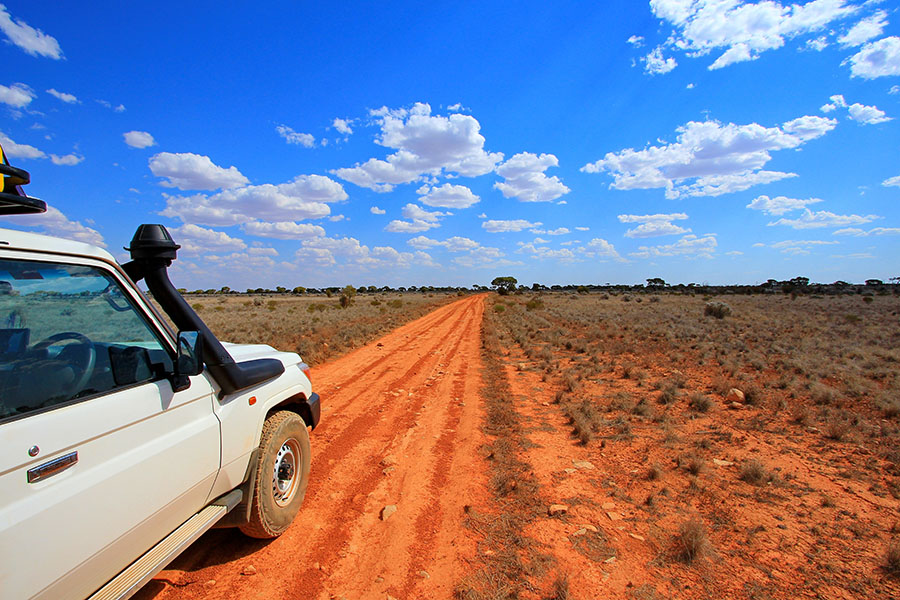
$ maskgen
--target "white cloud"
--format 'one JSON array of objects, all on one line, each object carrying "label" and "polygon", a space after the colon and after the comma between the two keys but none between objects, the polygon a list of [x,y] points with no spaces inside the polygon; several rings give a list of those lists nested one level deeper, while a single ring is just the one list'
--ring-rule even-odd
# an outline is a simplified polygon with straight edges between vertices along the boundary
[{"label": "white cloud", "polygon": [[494,188],[500,190],[506,199],[514,197],[524,202],[550,202],[571,191],[556,176],[548,177],[543,173],[547,168],[558,166],[558,159],[553,154],[545,154],[537,155],[525,152],[515,155],[495,169],[497,174],[505,178],[505,182],[498,182],[494,184]]},{"label": "white cloud", "polygon": [[847,105],[843,95],[837,94],[830,97],[831,102],[824,105],[820,108],[821,111],[827,113],[831,112],[839,108],[845,108]]},{"label": "white cloud", "polygon": [[385,231],[400,233],[419,233],[430,229],[440,227],[439,219],[450,214],[437,211],[431,212],[423,209],[417,205],[409,203],[402,209],[401,213],[404,218],[409,219],[409,221],[393,220],[385,227]]},{"label": "white cloud", "polygon": [[156,141],[150,133],[142,131],[133,130],[125,133],[123,135],[124,140],[127,145],[133,148],[138,148],[140,149],[150,147],[156,145]]},{"label": "white cloud", "polygon": [[810,240],[786,240],[771,244],[771,248],[779,250],[781,253],[793,255],[810,255],[810,248],[818,246],[838,244],[840,242],[834,241]]},{"label": "white cloud", "polygon": [[452,252],[462,252],[466,251],[470,252],[480,247],[479,243],[469,238],[457,236],[454,236],[443,241],[436,240],[423,236],[418,236],[407,241],[410,246],[422,250],[437,247],[443,247]]},{"label": "white cloud", "polygon": [[42,151],[35,147],[30,145],[17,143],[0,131],[0,144],[8,157],[31,159],[46,158],[46,154]]},{"label": "white cloud", "polygon": [[814,39],[807,40],[806,47],[810,50],[820,52],[826,48],[827,48],[829,44],[827,39],[824,35]]},{"label": "white cloud", "polygon": [[565,235],[570,233],[569,229],[565,227],[561,227],[552,230],[532,229],[531,232],[537,235],[554,235],[552,236],[561,235]]},{"label": "white cloud", "polygon": [[161,184],[166,187],[176,187],[183,190],[212,190],[220,188],[235,188],[249,183],[248,179],[235,167],[224,168],[214,164],[209,157],[190,153],[176,153],[162,152],[151,157],[149,161],[149,168],[155,176],[169,179]]},{"label": "white cloud", "polygon": [[693,196],[714,196],[744,190],[756,185],[796,176],[796,174],[761,170],[771,159],[770,152],[785,149],[797,148],[810,140],[823,136],[837,125],[837,120],[815,116],[804,116],[775,127],[764,127],[756,123],[744,125],[722,124],[716,121],[690,122],[677,129],[678,137],[675,143],[647,147],[641,150],[629,148],[616,153],[610,152],[602,159],[584,166],[580,171],[589,173],[610,172],[614,179],[610,187],[620,190],[666,188],[666,197],[672,199]]},{"label": "white cloud", "polygon": [[886,116],[885,112],[874,106],[868,106],[857,103],[854,103],[848,107],[850,118],[863,124],[876,124],[886,122],[893,119]]},{"label": "white cloud", "polygon": [[610,258],[617,260],[622,260],[620,255],[615,249],[613,244],[602,238],[594,238],[583,247],[577,250],[587,258],[604,259]]},{"label": "white cloud", "polygon": [[782,225],[791,227],[795,229],[806,229],[832,227],[844,227],[868,223],[882,217],[875,215],[840,215],[826,211],[818,211],[814,212],[804,208],[802,216],[796,219],[789,219],[783,218],[773,222],[768,223],[768,226],[775,226]]},{"label": "white cloud", "polygon": [[350,125],[352,121],[338,118],[333,119],[332,127],[340,133],[346,135],[351,135],[353,131]]},{"label": "white cloud", "polygon": [[386,214],[386,210],[380,208],[376,206],[372,206],[370,209],[370,213],[377,215],[382,215]]},{"label": "white cloud", "polygon": [[766,215],[774,215],[779,216],[791,211],[802,209],[811,204],[822,202],[819,198],[797,199],[780,196],[773,198],[765,195],[761,195],[749,203],[746,208],[763,211]]},{"label": "white cloud", "polygon": [[878,10],[872,15],[859,21],[842,36],[837,40],[843,47],[858,46],[873,38],[880,36],[884,28],[887,24],[887,13],[882,10]]},{"label": "white cloud", "polygon": [[185,224],[179,227],[169,228],[170,233],[174,241],[182,246],[185,251],[199,253],[209,253],[232,252],[243,250],[248,246],[242,240],[230,237],[226,233],[189,224]]},{"label": "white cloud", "polygon": [[517,232],[534,227],[541,226],[540,222],[533,223],[522,219],[516,220],[487,220],[482,223],[482,228],[491,233]]},{"label": "white cloud", "polygon": [[638,227],[627,230],[624,237],[635,238],[641,238],[654,237],[668,235],[679,235],[688,233],[692,230],[683,228],[672,223],[673,220],[684,220],[689,217],[683,213],[674,213],[672,214],[634,215],[626,214],[618,215],[618,220],[623,223],[641,223]]},{"label": "white cloud", "polygon": [[50,157],[53,164],[60,166],[74,166],[78,164],[84,160],[84,156],[79,156],[73,153],[74,154],[63,155],[65,156],[59,156],[55,154],[51,154]]},{"label": "white cloud", "polygon": [[102,247],[108,246],[99,232],[76,221],[72,221],[56,208],[49,205],[47,211],[41,214],[23,215],[17,216],[14,221],[8,223],[12,226],[36,227],[50,235],[79,241]]},{"label": "white cloud", "polygon": [[575,230],[580,231],[589,231],[590,228],[585,226],[577,226],[576,225]]},{"label": "white cloud", "polygon": [[723,53],[707,68],[716,69],[738,62],[756,59],[761,53],[783,47],[785,40],[817,31],[837,20],[852,15],[859,9],[855,6],[847,6],[845,0],[813,0],[802,5],[794,4],[786,7],[774,0],[766,0],[754,3],[735,0],[650,0],[651,9],[657,17],[670,23],[674,30],[668,44],[692,57],[705,56],[715,50],[724,49]]},{"label": "white cloud", "polygon": [[900,187],[900,175],[892,177],[883,181],[881,185],[887,187],[889,186]]},{"label": "white cloud", "polygon": [[664,58],[662,55],[662,48],[658,46],[640,60],[644,63],[644,71],[651,75],[665,74],[675,69],[677,65],[677,61],[673,57]]},{"label": "white cloud", "polygon": [[900,228],[888,228],[878,227],[870,230],[868,232],[859,228],[846,228],[835,231],[832,235],[841,235],[859,237],[863,237],[871,235],[900,235]]},{"label": "white cloud", "polygon": [[315,139],[313,135],[306,133],[302,133],[296,132],[291,128],[285,125],[278,125],[276,128],[277,133],[289,144],[297,145],[301,145],[307,148],[312,148],[315,144]]},{"label": "white cloud", "polygon": [[292,240],[301,239],[307,239],[325,236],[325,230],[321,226],[291,221],[270,222],[252,221],[241,226],[242,230],[247,234],[261,237]]},{"label": "white cloud", "polygon": [[522,261],[513,261],[503,258],[505,254],[497,248],[480,246],[472,251],[467,255],[458,257],[452,260],[454,263],[466,268],[496,268],[522,265]]},{"label": "white cloud", "polygon": [[23,108],[29,104],[36,96],[30,87],[21,83],[13,83],[10,87],[0,85],[0,102],[16,108]]},{"label": "white cloud", "polygon": [[120,104],[114,107],[110,102],[100,99],[95,100],[98,104],[114,111],[115,112],[120,113],[125,112],[126,109],[124,105]]},{"label": "white cloud", "polygon": [[555,259],[564,262],[571,262],[575,260],[575,253],[566,248],[553,250],[545,246],[535,246],[534,243],[521,244],[520,249],[516,252],[531,254],[534,259]]},{"label": "white cloud", "polygon": [[423,204],[434,207],[442,207],[447,208],[462,209],[470,207],[480,201],[480,197],[475,194],[466,186],[446,183],[438,187],[423,186],[417,191],[421,196],[420,200]]},{"label": "white cloud", "polygon": [[877,41],[865,44],[859,52],[848,59],[851,64],[851,76],[872,79],[885,76],[893,76],[900,75],[900,37],[890,36]]},{"label": "white cloud", "polygon": [[425,266],[437,266],[428,254],[423,252],[410,253],[406,252],[400,252],[390,246],[377,246],[373,248],[363,245],[355,238],[331,238],[321,237],[301,242],[301,248],[297,250],[295,255],[300,261],[326,267],[338,264],[339,260],[345,264],[368,269],[407,268],[415,263]]},{"label": "white cloud", "polygon": [[636,35],[632,35],[625,41],[638,49],[644,45],[644,37]]},{"label": "white cloud", "polygon": [[676,242],[672,244],[648,247],[649,246],[640,246],[637,251],[628,255],[640,258],[666,257],[673,256],[687,256],[693,258],[697,257],[706,258],[711,258],[717,247],[717,239],[712,233],[701,237],[691,234],[685,236]]},{"label": "white cloud", "polygon": [[53,96],[65,103],[74,104],[79,103],[77,97],[73,95],[68,93],[60,92],[50,87],[46,92]]},{"label": "white cloud", "polygon": [[42,56],[54,59],[63,59],[63,53],[56,39],[28,25],[23,21],[11,17],[4,5],[0,4],[0,29],[6,36],[11,43],[17,46],[32,56]]},{"label": "white cloud", "polygon": [[425,175],[457,174],[469,177],[482,175],[492,171],[496,165],[503,157],[502,153],[490,153],[483,151],[484,137],[479,133],[480,125],[472,116],[455,113],[445,117],[431,115],[431,107],[424,103],[417,103],[410,109],[389,109],[385,107],[371,112],[381,126],[380,136],[376,138],[376,143],[398,151],[383,160],[374,158],[350,168],[343,168],[332,171],[337,176],[360,186],[383,192],[391,191],[396,185],[420,180]]},{"label": "white cloud", "polygon": [[300,175],[290,182],[277,185],[266,184],[222,191],[211,196],[200,194],[188,197],[166,196],[167,207],[159,214],[187,222],[218,226],[230,226],[258,220],[269,222],[283,222],[327,217],[331,212],[328,203],[339,202],[347,199],[347,195],[340,184],[326,177],[317,175]]}]

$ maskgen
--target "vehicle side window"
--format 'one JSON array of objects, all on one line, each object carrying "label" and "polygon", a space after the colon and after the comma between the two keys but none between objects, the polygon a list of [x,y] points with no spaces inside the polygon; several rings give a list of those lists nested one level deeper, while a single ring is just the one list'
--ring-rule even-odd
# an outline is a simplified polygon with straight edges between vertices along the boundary
[{"label": "vehicle side window", "polygon": [[172,369],[172,359],[153,329],[124,293],[114,278],[102,269],[86,266],[0,259],[0,421],[93,395],[156,379]]}]

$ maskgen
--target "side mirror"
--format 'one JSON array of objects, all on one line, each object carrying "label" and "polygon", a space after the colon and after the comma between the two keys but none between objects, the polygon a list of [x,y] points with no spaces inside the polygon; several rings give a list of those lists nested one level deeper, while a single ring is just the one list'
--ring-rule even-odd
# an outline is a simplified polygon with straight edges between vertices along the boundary
[{"label": "side mirror", "polygon": [[186,389],[190,386],[189,376],[198,375],[203,372],[202,339],[200,332],[196,331],[181,331],[178,335],[174,375],[172,379],[173,390],[177,392]]}]

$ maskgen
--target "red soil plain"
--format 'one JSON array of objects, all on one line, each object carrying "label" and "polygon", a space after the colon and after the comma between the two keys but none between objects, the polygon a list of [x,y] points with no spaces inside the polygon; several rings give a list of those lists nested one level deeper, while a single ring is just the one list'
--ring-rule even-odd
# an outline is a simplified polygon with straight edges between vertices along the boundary
[{"label": "red soil plain", "polygon": [[369,599],[457,598],[461,599],[724,598],[900,598],[900,322],[897,296],[858,297],[723,296],[733,313],[721,320],[703,313],[708,299],[692,296],[472,295],[445,305],[367,345],[313,369],[313,383],[323,400],[322,422],[312,434],[312,472],[304,504],[292,527],[277,540],[250,540],[234,530],[209,531],[138,593],[139,600],[188,598]]}]

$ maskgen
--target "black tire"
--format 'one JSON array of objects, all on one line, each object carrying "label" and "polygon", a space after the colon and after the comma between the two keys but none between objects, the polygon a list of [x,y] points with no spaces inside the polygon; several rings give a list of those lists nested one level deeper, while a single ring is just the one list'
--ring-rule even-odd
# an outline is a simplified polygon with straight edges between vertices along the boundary
[{"label": "black tire", "polygon": [[260,440],[255,484],[250,497],[251,506],[249,523],[240,527],[243,533],[253,538],[268,539],[277,537],[286,530],[299,510],[306,492],[310,468],[310,443],[306,424],[298,414],[287,411],[278,411],[265,420]]}]

